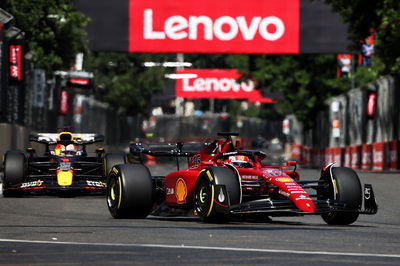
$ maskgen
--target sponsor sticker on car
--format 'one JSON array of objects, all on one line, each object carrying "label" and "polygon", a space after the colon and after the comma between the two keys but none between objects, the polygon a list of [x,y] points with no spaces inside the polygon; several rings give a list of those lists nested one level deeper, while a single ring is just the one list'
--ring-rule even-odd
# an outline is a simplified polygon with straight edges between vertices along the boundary
[{"label": "sponsor sticker on car", "polygon": [[21,188],[35,187],[40,186],[44,183],[43,182],[42,180],[35,180],[37,181],[25,182],[21,184]]}]

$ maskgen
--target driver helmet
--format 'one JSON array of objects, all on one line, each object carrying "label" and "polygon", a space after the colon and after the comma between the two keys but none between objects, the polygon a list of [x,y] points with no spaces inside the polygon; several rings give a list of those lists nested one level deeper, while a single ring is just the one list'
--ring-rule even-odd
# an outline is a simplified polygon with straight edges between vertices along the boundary
[{"label": "driver helmet", "polygon": [[229,156],[228,160],[229,162],[229,163],[242,168],[247,168],[252,167],[252,166],[248,157],[243,155],[237,155],[235,156]]},{"label": "driver helmet", "polygon": [[65,156],[74,156],[77,152],[77,145],[73,144],[68,144],[65,148]]}]

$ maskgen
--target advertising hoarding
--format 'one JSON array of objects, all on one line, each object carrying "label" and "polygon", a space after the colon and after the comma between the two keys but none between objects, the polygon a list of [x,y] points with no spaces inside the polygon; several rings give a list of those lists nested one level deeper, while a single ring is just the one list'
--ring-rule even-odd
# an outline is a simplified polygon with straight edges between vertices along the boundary
[{"label": "advertising hoarding", "polygon": [[250,102],[273,103],[274,101],[270,98],[262,97],[261,92],[255,88],[255,80],[237,81],[242,76],[237,69],[178,69],[175,73],[180,74],[191,75],[192,77],[177,79],[176,84],[176,97],[187,98],[191,99],[200,98],[229,99],[242,99],[247,100]]}]

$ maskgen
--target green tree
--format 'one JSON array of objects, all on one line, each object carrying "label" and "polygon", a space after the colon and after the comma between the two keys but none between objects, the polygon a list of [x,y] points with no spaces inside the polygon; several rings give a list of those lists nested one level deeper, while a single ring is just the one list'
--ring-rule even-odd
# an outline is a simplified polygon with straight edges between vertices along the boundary
[{"label": "green tree", "polygon": [[351,1],[343,0],[324,0],[333,7],[334,10],[340,14],[344,22],[349,23],[349,28],[357,50],[359,47],[359,41],[364,39],[370,35],[370,30],[374,29],[376,36],[375,55],[379,63],[369,72],[379,72],[379,74],[394,74],[399,72],[400,68],[400,1],[396,0],[355,0]]},{"label": "green tree", "polygon": [[148,107],[150,103],[151,97],[154,93],[161,92],[164,86],[164,75],[166,72],[165,68],[159,67],[146,68],[142,64],[147,61],[158,62],[162,62],[167,61],[168,56],[161,54],[131,54],[107,52],[98,52],[90,55],[86,63],[86,68],[90,71],[94,72],[97,88],[96,94],[97,98],[106,101],[121,112],[129,114],[145,113],[149,111]]},{"label": "green tree", "polygon": [[291,114],[295,114],[307,126],[312,126],[313,120],[311,119],[318,110],[324,108],[326,99],[335,95],[345,92],[351,88],[351,79],[337,79],[336,72],[337,63],[335,55],[230,55],[226,60],[232,67],[239,68],[242,72],[247,73],[258,82],[258,89],[269,92],[278,92],[282,94],[284,99],[273,105],[263,105],[262,109],[259,113],[261,117],[272,119],[281,119],[284,115]]},{"label": "green tree", "polygon": [[70,0],[1,0],[0,7],[14,16],[14,24],[25,33],[25,41],[29,51],[33,54],[33,59],[36,67],[45,69],[50,73],[56,70],[64,70],[69,69],[77,53],[82,52],[86,52],[87,48],[84,27],[88,21],[87,17],[80,13],[75,11]]}]

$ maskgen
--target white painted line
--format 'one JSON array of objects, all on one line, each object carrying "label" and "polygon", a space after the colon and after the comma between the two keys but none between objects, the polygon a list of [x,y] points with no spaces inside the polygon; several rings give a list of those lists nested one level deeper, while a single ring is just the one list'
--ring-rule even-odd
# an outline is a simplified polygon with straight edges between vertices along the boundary
[{"label": "white painted line", "polygon": [[4,239],[0,239],[0,242],[26,243],[49,244],[77,245],[99,246],[134,247],[164,248],[177,249],[193,249],[204,250],[225,251],[248,252],[273,253],[299,254],[310,255],[320,255],[343,256],[370,257],[398,258],[400,258],[400,254],[380,254],[362,253],[340,252],[318,251],[285,250],[273,249],[261,249],[245,248],[223,247],[194,246],[176,245],[154,244],[134,244],[112,243],[98,243],[76,242],[43,241],[35,240],[26,240]]}]

